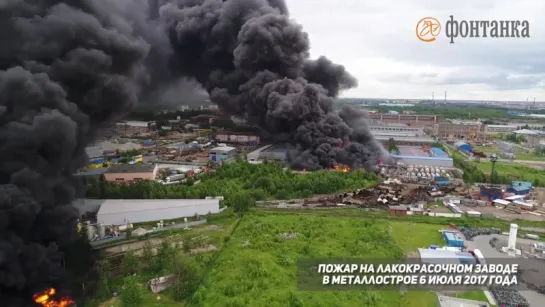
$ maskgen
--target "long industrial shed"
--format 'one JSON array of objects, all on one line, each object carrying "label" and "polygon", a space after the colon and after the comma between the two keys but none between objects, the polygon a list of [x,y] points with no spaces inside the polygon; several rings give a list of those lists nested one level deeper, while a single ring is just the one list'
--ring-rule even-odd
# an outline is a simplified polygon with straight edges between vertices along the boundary
[{"label": "long industrial shed", "polygon": [[195,214],[202,215],[219,213],[219,199],[164,199],[144,200],[140,199],[128,200],[111,200],[104,200],[99,209],[97,215],[97,222],[107,225],[120,225],[130,223],[138,223],[154,221],[175,219],[194,216]]}]

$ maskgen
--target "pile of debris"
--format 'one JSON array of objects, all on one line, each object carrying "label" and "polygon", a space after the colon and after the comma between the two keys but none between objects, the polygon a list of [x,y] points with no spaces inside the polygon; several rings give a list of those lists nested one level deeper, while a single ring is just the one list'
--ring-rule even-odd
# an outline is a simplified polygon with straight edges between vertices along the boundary
[{"label": "pile of debris", "polygon": [[530,306],[528,302],[517,290],[500,287],[490,287],[490,292],[494,297],[499,306],[509,306],[526,307]]},{"label": "pile of debris", "polygon": [[352,192],[342,194],[332,197],[323,197],[316,199],[309,199],[305,201],[303,206],[310,206],[318,203],[323,207],[354,206],[370,208],[383,209],[387,206],[403,204],[413,204],[419,202],[427,202],[432,200],[437,196],[433,194],[433,187],[406,184],[402,184],[399,180],[387,180],[371,188],[363,189],[359,189]]},{"label": "pile of debris", "polygon": [[483,228],[473,229],[465,227],[460,227],[460,232],[465,236],[466,240],[467,240],[471,241],[474,237],[478,236],[483,235],[502,234],[500,229],[492,228]]}]

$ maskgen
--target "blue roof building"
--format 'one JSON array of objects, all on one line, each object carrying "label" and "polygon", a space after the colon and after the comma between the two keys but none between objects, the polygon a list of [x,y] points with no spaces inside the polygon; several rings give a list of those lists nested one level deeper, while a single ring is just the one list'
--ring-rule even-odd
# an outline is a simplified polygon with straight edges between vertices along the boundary
[{"label": "blue roof building", "polygon": [[525,195],[529,194],[531,189],[532,189],[532,183],[530,182],[516,181],[511,182],[511,187],[507,189],[507,192],[516,194],[517,195]]},{"label": "blue roof building", "polygon": [[469,144],[459,141],[461,142],[456,142],[454,145],[457,149],[463,151],[468,152],[472,152],[472,148]]},{"label": "blue roof building", "polygon": [[448,154],[444,151],[441,149],[436,147],[432,147],[430,150],[432,156],[437,157],[448,157]]}]

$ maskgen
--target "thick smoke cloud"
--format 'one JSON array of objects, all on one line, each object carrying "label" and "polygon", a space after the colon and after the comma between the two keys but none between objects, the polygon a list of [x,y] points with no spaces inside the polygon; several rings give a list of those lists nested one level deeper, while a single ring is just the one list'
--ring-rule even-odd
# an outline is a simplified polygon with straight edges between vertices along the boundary
[{"label": "thick smoke cloud", "polygon": [[169,1],[149,0],[43,0],[9,0],[0,5],[0,162],[0,295],[2,306],[33,306],[32,294],[52,286],[64,290],[66,275],[62,268],[61,249],[75,239],[77,213],[70,204],[79,192],[72,174],[88,162],[84,149],[101,131],[128,112],[140,101],[151,101],[159,91],[188,78],[197,82],[209,93],[211,100],[227,112],[247,118],[270,134],[285,136],[295,147],[290,155],[293,166],[309,169],[327,167],[336,163],[372,169],[376,160],[385,153],[368,132],[363,114],[355,110],[334,111],[335,96],[342,90],[356,85],[356,80],[341,67],[324,58],[309,60],[309,37],[288,15],[288,10],[283,0],[173,0]]},{"label": "thick smoke cloud", "polygon": [[325,57],[314,60],[309,59],[309,39],[302,27],[290,19],[284,0],[259,0],[178,0],[161,5],[159,16],[169,32],[169,36],[174,53],[173,68],[186,76],[195,78],[210,94],[211,100],[219,105],[226,112],[244,116],[253,124],[257,125],[269,134],[284,136],[295,148],[289,155],[293,167],[316,169],[341,164],[372,169],[376,167],[377,160],[384,160],[388,155],[367,130],[363,113],[356,110],[344,110],[339,113],[334,109],[335,98],[341,90],[357,86],[357,81],[341,66],[333,63]]},{"label": "thick smoke cloud", "polygon": [[63,271],[61,249],[76,238],[76,214],[71,204],[78,191],[71,174],[87,162],[84,148],[103,128],[117,120],[137,103],[139,84],[150,77],[143,66],[150,44],[161,37],[145,31],[150,30],[145,23],[145,6],[141,7],[142,17],[132,15],[130,23],[127,14],[123,14],[132,2],[125,2],[126,6],[104,7],[104,1],[41,1],[9,0],[0,5],[0,148],[0,248],[0,306],[34,306],[31,295],[48,287],[64,289],[67,275]]}]

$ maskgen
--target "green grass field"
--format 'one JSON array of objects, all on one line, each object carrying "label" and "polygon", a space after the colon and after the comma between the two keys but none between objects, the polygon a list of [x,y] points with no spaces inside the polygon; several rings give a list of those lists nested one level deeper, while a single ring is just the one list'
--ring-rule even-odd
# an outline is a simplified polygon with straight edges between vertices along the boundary
[{"label": "green grass field", "polygon": [[[421,291],[409,292],[404,296],[397,292],[367,291],[339,291],[317,292],[298,291],[296,287],[297,259],[304,258],[399,258],[406,252],[416,251],[417,247],[426,247],[432,244],[441,244],[441,237],[438,230],[445,227],[440,225],[374,220],[359,218],[300,215],[250,214],[246,215],[222,251],[215,264],[209,272],[190,306],[331,306],[436,307],[437,299],[434,293]],[[282,233],[294,233],[298,236],[294,239],[288,240],[282,237]]]},{"label": "green grass field", "polygon": [[[534,182],[537,180],[542,183],[545,182],[545,171],[525,166],[520,164],[499,162],[495,166],[495,171],[501,176],[506,176],[510,177],[514,180],[527,181]],[[486,162],[473,162],[480,170],[486,174],[490,174],[492,166],[492,162]]]},{"label": "green grass field", "polygon": [[[516,157],[516,160],[538,161],[545,161],[545,156],[539,156],[532,152],[526,152],[521,150],[517,150],[515,153]],[[502,150],[495,146],[476,146],[472,148],[476,151],[478,151],[490,154],[494,153],[499,155],[502,151]]]}]

